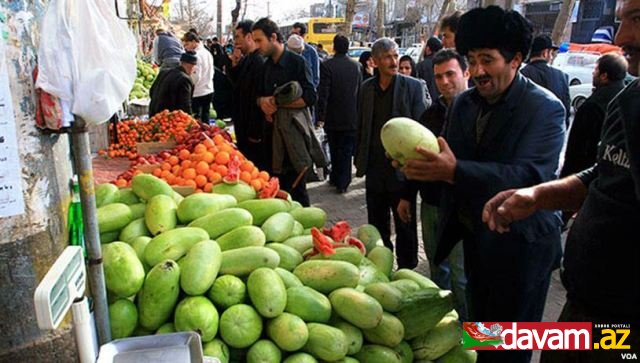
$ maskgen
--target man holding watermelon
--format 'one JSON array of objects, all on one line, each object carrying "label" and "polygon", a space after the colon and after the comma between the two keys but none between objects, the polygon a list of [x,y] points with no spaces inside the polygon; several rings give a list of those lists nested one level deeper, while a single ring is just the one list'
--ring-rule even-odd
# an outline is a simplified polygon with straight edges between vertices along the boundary
[{"label": "man holding watermelon", "polygon": [[[450,108],[444,138],[439,138],[440,154],[418,149],[425,159],[408,161],[402,169],[410,180],[445,182],[442,191],[435,263],[439,264],[459,241],[463,240],[469,320],[479,322],[541,321],[552,270],[559,267],[561,252],[559,215],[552,211],[539,211],[516,225],[509,233],[501,234],[491,231],[482,221],[482,210],[486,202],[498,191],[555,179],[565,134],[565,109],[557,98],[517,72],[529,51],[532,39],[532,26],[519,13],[490,6],[471,10],[461,17],[455,40],[457,51],[468,58],[469,72],[476,86],[458,95]],[[479,351],[478,362],[530,362],[532,351]]]},{"label": "man holding watermelon", "polygon": [[[567,301],[558,321],[585,321],[599,323],[631,324],[630,334],[621,344],[630,346],[625,350],[608,350],[544,352],[542,362],[605,362],[618,361],[623,353],[640,353],[640,246],[637,235],[637,225],[640,220],[640,92],[640,81],[636,79],[617,95],[609,104],[603,126],[595,165],[579,173],[562,179],[525,188],[507,190],[499,193],[485,204],[482,218],[492,231],[507,234],[532,215],[545,210],[579,210],[578,215],[568,235],[564,257],[562,279],[567,291]],[[624,50],[629,65],[628,72],[635,76],[640,75],[640,0],[619,1],[618,17],[622,20],[614,42]]]}]

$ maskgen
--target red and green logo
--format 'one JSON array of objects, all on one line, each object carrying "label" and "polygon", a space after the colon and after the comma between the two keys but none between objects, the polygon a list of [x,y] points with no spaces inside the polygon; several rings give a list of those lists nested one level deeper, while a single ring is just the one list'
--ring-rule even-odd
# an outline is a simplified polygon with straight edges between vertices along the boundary
[{"label": "red and green logo", "polygon": [[463,322],[463,347],[466,349],[475,349],[479,347],[492,346],[497,346],[503,343],[502,334],[503,329],[502,325],[496,323],[487,328],[482,322]]}]

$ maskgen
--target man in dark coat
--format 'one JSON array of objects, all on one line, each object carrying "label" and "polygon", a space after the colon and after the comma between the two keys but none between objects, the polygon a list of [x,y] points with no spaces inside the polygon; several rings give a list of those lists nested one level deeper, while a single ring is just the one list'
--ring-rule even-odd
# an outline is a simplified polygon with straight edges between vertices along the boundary
[{"label": "man in dark coat", "polygon": [[[417,225],[415,217],[409,224],[401,221],[397,208],[405,182],[403,176],[392,167],[390,161],[386,158],[380,135],[382,127],[392,117],[408,117],[418,121],[430,104],[427,100],[424,81],[398,74],[398,46],[391,38],[380,38],[372,45],[372,54],[379,71],[377,75],[363,82],[359,93],[358,110],[358,135],[355,158],[356,176],[361,177],[366,175],[366,195],[368,222],[376,227],[380,232],[385,246],[392,249],[390,219],[392,212],[396,234],[396,257],[399,268],[414,268],[417,264]],[[415,215],[415,201],[413,199],[411,215]]]},{"label": "man in dark coat", "polygon": [[568,79],[568,75],[560,70],[549,65],[553,58],[554,53],[559,48],[553,44],[551,38],[547,35],[540,35],[534,38],[531,50],[529,63],[521,69],[522,74],[537,84],[551,91],[562,103],[566,111],[566,124],[568,124],[570,113],[570,99]]},{"label": "man in dark coat", "polygon": [[338,193],[344,193],[351,182],[352,157],[354,152],[357,124],[357,99],[359,86],[362,81],[362,73],[360,64],[347,56],[349,41],[344,35],[336,35],[333,40],[334,44],[335,56],[320,64],[320,84],[318,93],[317,114],[317,121],[324,123],[324,129],[328,137],[332,166],[330,176],[330,182],[335,185]]},{"label": "man in dark coat", "polygon": [[193,82],[190,76],[197,65],[197,57],[195,52],[188,51],[183,53],[180,59],[181,65],[176,68],[161,71],[156,78],[150,89],[150,96],[149,115],[150,117],[166,109],[170,111],[177,110],[181,110],[191,115],[191,101],[193,90]]},{"label": "man in dark coat", "polygon": [[267,127],[264,115],[257,103],[259,86],[262,81],[263,73],[264,57],[261,56],[252,36],[251,29],[254,21],[244,20],[237,24],[235,32],[235,46],[241,50],[243,56],[239,62],[232,67],[229,73],[229,77],[233,84],[233,96],[232,115],[238,148],[247,158],[251,160],[262,170],[271,171],[271,141],[270,132],[267,134]]},{"label": "man in dark coat", "polygon": [[433,61],[432,61],[434,54],[444,47],[442,43],[437,37],[430,37],[428,40],[424,49],[424,59],[417,64],[416,67],[417,77],[424,80],[426,83],[430,98],[433,104],[439,95],[435,82],[433,68]]},{"label": "man in dark coat", "polygon": [[[600,349],[542,351],[541,363],[587,362],[592,363],[620,361],[626,357],[636,359],[640,353],[640,281],[640,246],[638,242],[637,229],[640,218],[640,117],[640,81],[635,80],[614,97],[608,105],[597,153],[596,163],[588,169],[562,179],[519,189],[510,189],[499,193],[486,204],[482,217],[491,229],[501,232],[517,229],[519,224],[542,210],[580,210],[567,236],[561,278],[567,292],[567,299],[558,322],[587,322],[594,326],[592,339],[587,342],[587,349],[593,344]],[[640,29],[637,25],[637,18],[640,11],[640,0],[624,0],[619,2],[616,17],[621,20],[615,39],[616,45],[622,47],[629,65],[629,73],[636,76],[640,75]]]},{"label": "man in dark coat", "polygon": [[[520,74],[518,70],[531,44],[532,28],[529,22],[515,11],[506,11],[496,6],[472,9],[462,16],[456,36],[456,49],[468,59],[470,73],[476,86],[458,95],[450,109],[444,138],[439,138],[440,153],[419,149],[426,160],[409,160],[402,169],[409,179],[444,182],[435,262],[439,263],[462,238],[464,245],[465,271],[468,280],[467,289],[470,322],[486,322],[541,321],[552,270],[559,267],[561,254],[559,213],[551,211],[540,211],[513,226],[508,233],[501,234],[489,230],[482,220],[482,211],[485,203],[497,192],[505,189],[521,187],[555,179],[565,134],[565,109],[557,98]],[[478,351],[478,362],[530,362],[531,351],[488,351]]]},{"label": "man in dark coat", "polygon": [[624,87],[624,81],[627,71],[627,62],[623,56],[615,53],[608,53],[599,58],[593,73],[593,82],[594,90],[592,94],[576,112],[569,136],[563,168],[561,173],[562,177],[577,173],[593,165],[596,160],[597,149],[608,104]]},{"label": "man in dark coat", "polygon": [[[258,91],[258,103],[268,122],[275,122],[280,109],[292,109],[304,111],[316,103],[317,96],[312,80],[311,71],[306,65],[304,58],[284,48],[282,36],[276,23],[268,18],[261,18],[252,27],[253,38],[260,51],[261,55],[267,57],[264,67],[264,75]],[[305,173],[313,165],[308,165],[305,170],[297,170],[286,150],[280,155],[284,154],[282,162],[276,163],[275,152],[274,148],[272,165],[274,173],[279,177],[281,188],[291,194],[292,199],[299,202],[304,206],[310,206],[310,201],[306,186]],[[292,81],[296,81],[301,89],[301,96],[290,102],[281,105],[275,97],[276,89]]]}]

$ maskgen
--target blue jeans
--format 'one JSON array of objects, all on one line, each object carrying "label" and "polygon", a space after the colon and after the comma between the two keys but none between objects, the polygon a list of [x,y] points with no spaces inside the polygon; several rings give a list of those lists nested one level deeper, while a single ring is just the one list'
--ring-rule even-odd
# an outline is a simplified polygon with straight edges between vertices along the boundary
[{"label": "blue jeans", "polygon": [[437,245],[436,234],[436,229],[438,221],[438,208],[423,202],[421,204],[421,217],[422,233],[425,252],[429,263],[431,278],[440,288],[450,290],[454,293],[455,307],[462,321],[466,321],[468,317],[466,299],[466,286],[467,282],[464,270],[464,254],[462,241],[458,242],[449,255],[440,265],[435,265],[434,260]]}]

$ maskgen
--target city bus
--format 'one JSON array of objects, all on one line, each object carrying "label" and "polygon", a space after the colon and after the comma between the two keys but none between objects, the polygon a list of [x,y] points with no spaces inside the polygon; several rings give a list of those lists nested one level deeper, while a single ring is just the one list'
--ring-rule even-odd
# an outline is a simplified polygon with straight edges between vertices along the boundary
[{"label": "city bus", "polygon": [[318,17],[316,18],[305,18],[284,22],[279,27],[285,41],[291,33],[294,24],[299,22],[307,25],[307,33],[305,36],[305,40],[307,43],[322,44],[324,49],[331,55],[333,52],[333,38],[344,28],[344,18],[330,18]]}]

